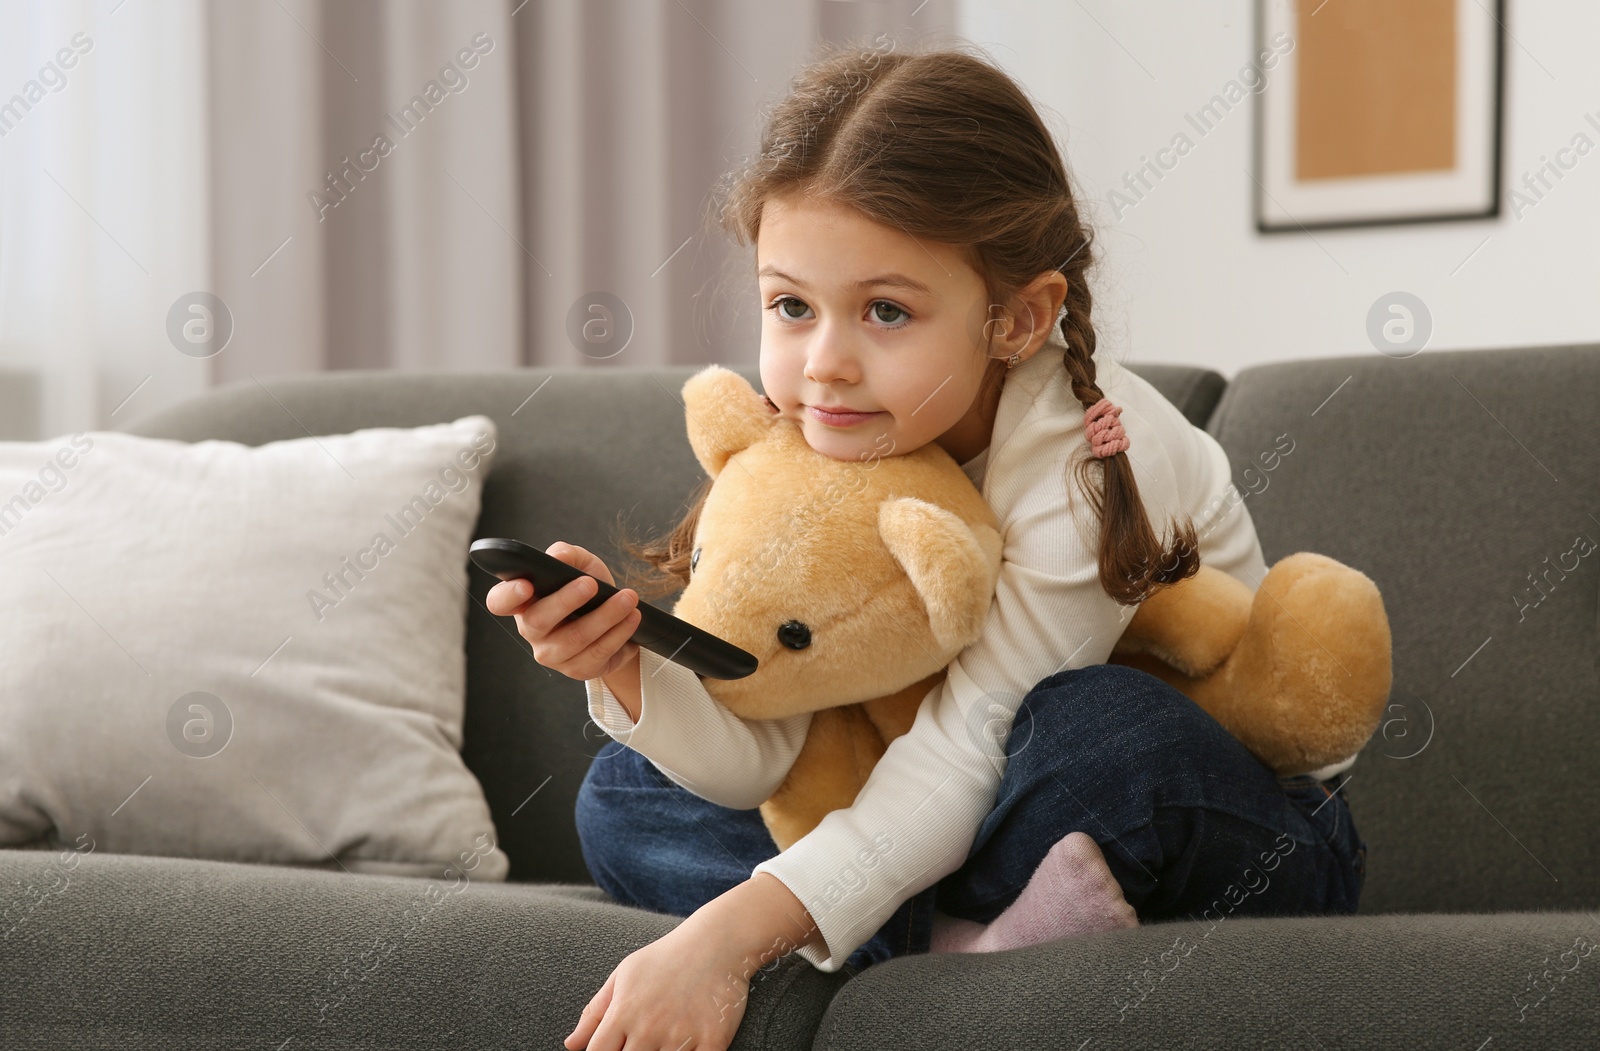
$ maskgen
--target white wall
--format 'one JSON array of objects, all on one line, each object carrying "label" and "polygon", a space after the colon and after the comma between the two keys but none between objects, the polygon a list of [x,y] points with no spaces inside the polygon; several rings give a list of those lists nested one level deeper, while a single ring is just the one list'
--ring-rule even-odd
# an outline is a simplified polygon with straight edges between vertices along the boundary
[{"label": "white wall", "polygon": [[[967,0],[959,28],[1020,82],[1050,122],[1097,229],[1100,264],[1092,282],[1100,339],[1122,361],[1200,363],[1231,377],[1243,366],[1278,360],[1376,353],[1366,334],[1366,314],[1377,297],[1400,289],[1419,296],[1432,314],[1433,333],[1424,351],[1600,341],[1600,131],[1585,116],[1600,124],[1600,5],[1590,0],[1508,0],[1500,218],[1262,235],[1255,232],[1252,198],[1252,98],[1202,136],[1186,119],[1239,75],[1255,53],[1254,0],[1026,3],[1015,0]],[[1183,131],[1195,145],[1135,206],[1117,213],[1107,195]],[[1531,207],[1512,203],[1522,178],[1582,133],[1596,146]]]}]

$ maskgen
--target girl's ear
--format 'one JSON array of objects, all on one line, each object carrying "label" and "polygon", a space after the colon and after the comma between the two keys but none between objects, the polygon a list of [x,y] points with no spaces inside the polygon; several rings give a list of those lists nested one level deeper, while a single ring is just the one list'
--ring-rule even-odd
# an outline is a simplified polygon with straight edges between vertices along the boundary
[{"label": "girl's ear", "polygon": [[698,461],[711,479],[716,478],[730,457],[764,440],[780,418],[774,406],[739,374],[714,363],[687,379],[682,390],[689,441]]}]

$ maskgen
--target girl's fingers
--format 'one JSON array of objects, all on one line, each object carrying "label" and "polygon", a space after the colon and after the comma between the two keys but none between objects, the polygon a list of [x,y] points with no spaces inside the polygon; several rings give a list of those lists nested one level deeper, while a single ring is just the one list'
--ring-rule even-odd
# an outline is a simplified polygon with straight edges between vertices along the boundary
[{"label": "girl's fingers", "polygon": [[563,1042],[565,1047],[573,1051],[587,1047],[600,1023],[603,1019],[610,1001],[615,982],[615,970],[600,990],[584,1008],[578,1024],[574,1030]]},{"label": "girl's fingers", "polygon": [[497,583],[486,595],[486,605],[492,615],[505,616],[517,614],[534,596],[534,590],[530,582],[523,580],[508,580]]},{"label": "girl's fingers", "polygon": [[637,606],[628,610],[614,625],[597,639],[581,656],[594,658],[594,663],[603,671],[615,653],[623,647],[638,628],[641,618]]},{"label": "girl's fingers", "polygon": [[[626,641],[633,629],[623,630],[623,625],[637,606],[629,601],[632,592],[622,591],[612,597],[600,607],[568,626],[563,644],[566,655],[558,664],[565,665],[584,657],[597,656],[599,665],[604,665],[615,651]],[[605,647],[610,641],[609,652]]]},{"label": "girl's fingers", "polygon": [[563,621],[596,594],[597,586],[593,579],[582,577],[568,583],[533,604],[525,613],[526,627],[540,639],[562,627]]},{"label": "girl's fingers", "polygon": [[[627,642],[642,620],[637,613],[638,595],[630,589],[621,589],[595,610],[573,620],[567,619],[599,592],[596,578],[616,586],[602,560],[582,548],[559,542],[548,547],[547,553],[588,574],[540,597],[529,582],[525,580],[503,581],[490,590],[485,603],[493,615],[516,615],[520,635],[534,647],[534,657],[540,664],[575,678],[590,678],[591,674],[580,674],[590,665],[602,669]],[[567,667],[582,660],[586,668]]]},{"label": "girl's fingers", "polygon": [[615,587],[615,581],[605,563],[598,557],[584,548],[562,542],[558,542],[547,549],[546,553],[571,565],[583,572],[596,577]]}]

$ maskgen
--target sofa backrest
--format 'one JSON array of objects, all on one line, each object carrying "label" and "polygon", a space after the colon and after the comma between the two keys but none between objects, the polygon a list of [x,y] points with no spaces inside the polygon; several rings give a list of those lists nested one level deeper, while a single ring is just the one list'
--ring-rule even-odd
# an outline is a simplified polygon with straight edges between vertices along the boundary
[{"label": "sofa backrest", "polygon": [[1600,632],[1597,627],[1600,538],[1600,346],[1555,346],[1296,361],[1244,369],[1231,380],[1207,428],[1224,445],[1270,565],[1296,550],[1316,551],[1362,570],[1380,587],[1393,634],[1394,682],[1384,723],[1346,775],[1353,818],[1370,848],[1362,912],[1575,909],[1600,905],[1600,840],[1587,796],[1600,762]]},{"label": "sofa backrest", "polygon": [[[688,444],[680,389],[700,365],[639,370],[612,368],[533,368],[492,373],[402,373],[374,370],[351,370],[273,379],[265,390],[252,381],[230,384],[125,426],[129,433],[188,441],[218,439],[253,444],[381,426],[410,427],[484,412],[499,426],[499,449],[485,488],[476,537],[507,535],[543,549],[560,539],[595,551],[619,577],[627,562],[617,554],[619,527],[637,539],[659,536],[676,524],[704,475]],[[511,860],[511,879],[589,883],[572,818],[577,791],[592,758],[609,738],[588,719],[583,685],[539,665],[511,619],[491,616],[482,602],[494,580],[474,566],[467,629],[467,703],[462,755],[485,789],[502,846]],[[1134,366],[1200,426],[1209,417],[1225,385],[1218,373],[1179,366]],[[759,373],[753,365],[732,366],[759,388]],[[676,593],[654,600],[670,610]]]}]

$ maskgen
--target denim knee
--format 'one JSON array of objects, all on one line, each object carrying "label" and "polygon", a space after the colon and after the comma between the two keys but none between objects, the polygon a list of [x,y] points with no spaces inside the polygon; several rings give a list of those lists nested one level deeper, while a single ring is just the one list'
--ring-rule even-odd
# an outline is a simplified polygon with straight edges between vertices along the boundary
[{"label": "denim knee", "polygon": [[1234,736],[1188,696],[1152,674],[1126,665],[1102,664],[1054,673],[1034,686],[1017,708],[1005,746],[1005,780],[1021,784],[1059,772],[1067,762],[1084,771],[1128,779],[1126,790],[1148,789],[1155,801],[1171,805],[1197,805],[1203,800],[1193,797],[1200,781],[1221,779],[1248,782],[1272,775]]},{"label": "denim knee", "polygon": [[1173,708],[1193,701],[1151,674],[1125,665],[1105,664],[1057,672],[1036,684],[1018,707],[1004,748],[1008,761],[1051,758],[1094,749],[1100,737],[1133,735],[1135,728],[1147,728],[1193,715]]},{"label": "denim knee", "polygon": [[746,880],[754,866],[778,852],[757,810],[733,810],[702,799],[668,779],[646,756],[613,741],[592,762],[577,795],[575,814],[581,854],[595,884],[619,902],[683,917]]},{"label": "denim knee", "polygon": [[[1068,708],[1066,712],[1053,712],[1050,725],[1057,729],[1072,717],[1072,713],[1088,714],[1088,709],[1075,703],[1079,701],[1092,702],[1094,698],[1147,690],[1152,683],[1165,689],[1165,684],[1147,673],[1129,666],[1116,664],[1100,664],[1058,671],[1035,684],[1026,696],[1018,710],[1019,717],[1024,707],[1036,710],[1047,704]],[[1018,736],[1015,722],[1012,737]]]}]

